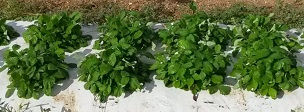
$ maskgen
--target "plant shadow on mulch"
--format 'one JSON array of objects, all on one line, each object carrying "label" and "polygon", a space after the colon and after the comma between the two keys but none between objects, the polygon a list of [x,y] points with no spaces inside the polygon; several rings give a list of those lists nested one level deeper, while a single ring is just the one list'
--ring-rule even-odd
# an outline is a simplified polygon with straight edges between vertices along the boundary
[{"label": "plant shadow on mulch", "polygon": [[[151,93],[154,87],[156,87],[155,82],[154,80],[156,80],[152,77],[156,74],[154,73],[150,73],[149,79],[150,77],[151,81],[149,82],[145,82],[144,86],[143,84],[143,89],[139,92],[146,93]],[[125,95],[124,98],[128,97],[134,92],[128,92],[130,91],[126,92],[125,91]]]},{"label": "plant shadow on mulch", "polygon": [[[52,93],[52,96],[56,96],[57,95],[62,91],[66,90],[74,81],[74,80],[78,78],[77,74],[78,68],[71,68],[69,71],[69,78],[65,80],[58,82],[58,84],[54,86]],[[84,57],[92,51],[91,49],[85,49],[84,51],[80,52],[76,52],[70,55],[66,55],[66,60],[64,61],[68,63],[72,63],[79,64],[81,61],[82,60],[77,58],[81,58],[86,58]]]},{"label": "plant shadow on mulch", "polygon": [[100,34],[99,30],[98,32],[99,25],[98,24],[95,24],[91,25],[83,25],[82,27],[83,35],[88,35],[92,36],[92,40],[91,38],[88,42],[88,45],[92,45],[94,43],[91,43],[95,41],[93,40],[97,40],[99,38]]},{"label": "plant shadow on mulch", "polygon": [[[53,94],[54,96],[58,94],[66,89],[72,84],[74,80],[78,78],[77,72],[78,70],[78,68],[71,68],[73,69],[69,70],[69,79],[64,80],[59,82],[60,83],[63,85],[55,85],[53,90]],[[74,53],[70,55],[66,55],[66,59],[65,62],[69,63],[73,63],[78,65],[84,58],[85,60],[86,55],[92,52],[92,49],[85,49],[84,51],[80,52],[74,52]],[[91,35],[92,37],[92,39],[88,41],[88,45],[91,45],[94,39],[98,39],[99,38],[98,25],[94,24],[89,26],[88,25],[82,26],[83,35]]]},{"label": "plant shadow on mulch", "polygon": [[15,36],[16,37],[11,38],[10,43],[14,41],[18,38],[22,38],[22,35],[24,31],[25,33],[26,29],[27,26],[23,25],[19,25],[14,21],[6,23],[8,26],[9,27],[15,31],[17,31],[15,32],[19,34]]},{"label": "plant shadow on mulch", "polygon": [[26,27],[28,26],[23,25],[19,25],[15,22],[17,21],[11,21],[13,22],[9,22],[6,24],[14,28],[14,30],[18,32],[20,36],[18,37],[22,37],[22,33],[26,31]]},{"label": "plant shadow on mulch", "polygon": [[10,48],[8,47],[6,47],[0,50],[0,54],[3,54],[1,55],[0,56],[0,66],[3,66],[4,65],[3,56],[4,52],[8,49]]}]

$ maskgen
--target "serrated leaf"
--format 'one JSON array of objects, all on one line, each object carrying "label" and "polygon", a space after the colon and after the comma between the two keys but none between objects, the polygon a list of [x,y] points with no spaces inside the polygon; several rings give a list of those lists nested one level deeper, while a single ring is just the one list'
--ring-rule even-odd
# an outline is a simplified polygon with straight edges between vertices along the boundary
[{"label": "serrated leaf", "polygon": [[17,44],[14,44],[12,47],[13,50],[18,50],[21,46]]},{"label": "serrated leaf", "polygon": [[213,94],[217,92],[218,91],[218,87],[214,86],[213,87],[209,87],[208,90],[209,90],[209,94]]},{"label": "serrated leaf", "polygon": [[281,60],[285,65],[291,65],[292,63],[291,59],[287,57],[286,57]]},{"label": "serrated leaf", "polygon": [[109,64],[112,66],[114,66],[116,62],[116,55],[113,53],[112,53],[109,58]]},{"label": "serrated leaf", "polygon": [[249,36],[250,37],[248,38],[253,40],[259,36],[255,33],[251,33]]},{"label": "serrated leaf", "polygon": [[97,88],[95,84],[92,84],[90,87],[90,89],[91,93],[96,94]]},{"label": "serrated leaf", "polygon": [[174,87],[176,88],[180,88],[181,82],[178,80],[177,80],[173,82]]},{"label": "serrated leaf", "polygon": [[155,62],[155,63],[151,65],[149,69],[151,70],[155,70],[159,68],[161,65],[159,62]]},{"label": "serrated leaf", "polygon": [[27,92],[27,88],[25,83],[24,82],[20,82],[20,87],[19,85],[17,93],[18,97],[21,97],[22,98],[23,96],[24,98]]},{"label": "serrated leaf", "polygon": [[180,40],[179,42],[178,40],[178,46],[183,49],[190,49],[190,43],[188,41],[184,40]]},{"label": "serrated leaf", "polygon": [[19,61],[18,57],[11,57],[7,60],[14,65],[17,65],[18,61]]},{"label": "serrated leaf", "polygon": [[275,99],[276,97],[277,99],[277,91],[273,88],[269,88],[268,94],[272,97],[271,98]]},{"label": "serrated leaf", "polygon": [[158,33],[160,38],[166,39],[169,35],[170,36],[169,32],[166,30],[160,30]]},{"label": "serrated leaf", "polygon": [[64,54],[64,50],[62,49],[56,49],[55,53],[58,55]]},{"label": "serrated leaf", "polygon": [[276,59],[280,59],[285,58],[283,57],[285,56],[280,53],[274,53],[270,55],[270,58]]},{"label": "serrated leaf", "polygon": [[241,70],[232,70],[232,73],[231,71],[230,76],[235,77],[236,77],[241,74]]},{"label": "serrated leaf", "polygon": [[283,90],[287,90],[291,87],[290,86],[288,82],[283,82],[285,83],[281,83],[280,86]]},{"label": "serrated leaf", "polygon": [[5,98],[8,98],[13,95],[13,94],[15,90],[15,89],[10,88],[10,89],[7,90],[5,96]]},{"label": "serrated leaf", "polygon": [[223,77],[219,75],[212,75],[212,82],[216,84],[221,84],[223,81]]},{"label": "serrated leaf", "polygon": [[202,80],[202,76],[198,74],[193,74],[193,76],[192,76],[194,80]]},{"label": "serrated leaf", "polygon": [[102,64],[99,66],[100,70],[100,75],[104,75],[111,71],[112,68],[113,67],[109,65],[104,63],[105,64]]},{"label": "serrated leaf", "polygon": [[284,75],[284,73],[280,71],[279,71],[275,73],[275,77],[276,83],[281,83],[282,81],[282,79]]},{"label": "serrated leaf", "polygon": [[267,95],[269,90],[269,88],[265,85],[263,85],[261,89],[261,93],[260,91],[261,95]]},{"label": "serrated leaf", "polygon": [[122,95],[122,91],[123,92],[121,87],[116,87],[114,90],[114,96],[118,97]]},{"label": "serrated leaf", "polygon": [[29,61],[31,66],[34,66],[37,62],[38,60],[35,58],[30,58],[28,59]]},{"label": "serrated leaf", "polygon": [[142,36],[143,32],[141,31],[137,31],[133,36],[134,39],[137,39]]},{"label": "serrated leaf", "polygon": [[244,76],[242,80],[244,84],[248,83],[251,79],[252,78],[248,75],[245,76],[245,78]]},{"label": "serrated leaf", "polygon": [[263,49],[259,51],[258,50],[256,54],[258,54],[253,58],[256,59],[260,59],[268,56],[269,54],[270,56],[271,51],[268,49]]},{"label": "serrated leaf", "polygon": [[90,89],[91,83],[85,83],[84,86],[85,89],[88,90]]},{"label": "serrated leaf", "polygon": [[220,53],[221,51],[221,47],[218,43],[216,46],[215,44],[215,52]]},{"label": "serrated leaf", "polygon": [[259,79],[261,75],[259,72],[260,71],[254,71],[253,76],[254,79]]},{"label": "serrated leaf", "polygon": [[282,67],[282,62],[280,61],[278,61],[274,63],[274,67],[273,65],[274,70],[280,70],[283,66]]},{"label": "serrated leaf", "polygon": [[194,79],[193,78],[189,78],[188,80],[187,78],[187,83],[188,87],[192,86],[194,83]]},{"label": "serrated leaf", "polygon": [[124,66],[116,66],[116,67],[112,69],[114,70],[123,70],[124,68]]},{"label": "serrated leaf", "polygon": [[187,63],[182,65],[183,68],[190,68],[193,64],[190,62]]},{"label": "serrated leaf", "polygon": [[56,66],[52,64],[48,64],[48,70],[57,70],[57,66]]},{"label": "serrated leaf", "polygon": [[124,86],[129,83],[129,77],[122,77],[121,80],[121,84]]},{"label": "serrated leaf", "polygon": [[230,93],[231,89],[230,87],[226,86],[219,86],[218,88],[221,94],[224,95],[228,95]]},{"label": "serrated leaf", "polygon": [[184,77],[185,73],[186,73],[186,69],[185,68],[181,68],[177,71],[176,76],[183,77]]},{"label": "serrated leaf", "polygon": [[299,87],[304,88],[304,81],[299,80],[298,79],[297,84]]},{"label": "serrated leaf", "polygon": [[131,78],[130,83],[131,88],[132,90],[136,90],[136,89],[140,88],[140,84],[138,80],[135,78]]},{"label": "serrated leaf", "polygon": [[97,40],[94,42],[93,49],[95,49],[99,50],[100,48],[101,40]]},{"label": "serrated leaf", "polygon": [[212,72],[213,71],[213,67],[211,63],[207,62],[203,62],[203,70],[207,72]]},{"label": "serrated leaf", "polygon": [[256,91],[256,90],[258,86],[258,82],[254,80],[251,80],[248,86],[247,85],[247,90],[252,91]]},{"label": "serrated leaf", "polygon": [[39,97],[39,92],[35,92],[35,90],[32,94],[32,96],[34,99],[38,99]]},{"label": "serrated leaf", "polygon": [[177,63],[173,63],[169,65],[168,72],[169,74],[173,74],[177,72],[180,68],[180,64]]}]

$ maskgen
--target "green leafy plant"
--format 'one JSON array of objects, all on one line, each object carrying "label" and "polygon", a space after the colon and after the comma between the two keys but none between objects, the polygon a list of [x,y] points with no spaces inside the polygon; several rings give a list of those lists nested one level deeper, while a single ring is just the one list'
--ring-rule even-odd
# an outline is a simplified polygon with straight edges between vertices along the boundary
[{"label": "green leafy plant", "polygon": [[120,15],[114,15],[108,16],[107,15],[105,24],[102,25],[99,29],[102,34],[102,36],[96,41],[95,42],[93,49],[109,49],[109,47],[114,48],[118,47],[117,48],[130,51],[130,55],[131,54],[138,51],[133,51],[137,49],[143,50],[149,46],[150,46],[153,38],[153,31],[147,26],[147,22],[141,21],[143,20],[137,12],[133,11],[124,11],[120,13],[118,14]]},{"label": "green leafy plant", "polygon": [[297,37],[287,37],[284,32],[289,28],[284,25],[277,24],[272,22],[271,19],[272,13],[269,17],[259,16],[255,16],[251,15],[246,18],[243,22],[244,24],[240,26],[236,26],[234,29],[235,39],[234,44],[237,48],[235,55],[240,51],[238,60],[235,64],[231,74],[230,75],[237,78],[238,82],[235,86],[238,87],[243,88],[261,95],[266,95],[276,99],[279,91],[286,90],[292,90],[297,86],[304,87],[304,77],[303,73],[304,68],[297,65],[296,57],[294,53],[299,51],[299,49],[303,48],[299,43]]},{"label": "green leafy plant", "polygon": [[200,90],[208,90],[211,94],[215,93],[219,90],[221,94],[225,95],[230,93],[230,87],[224,85],[226,74],[226,69],[229,64],[229,59],[224,53],[226,46],[230,37],[230,33],[228,29],[224,29],[220,28],[217,24],[212,23],[204,13],[196,12],[195,4],[191,4],[191,9],[193,9],[194,15],[186,16],[176,22],[166,25],[167,29],[161,30],[158,33],[163,43],[167,46],[165,52],[159,53],[156,57],[156,62],[151,66],[150,70],[156,70],[157,75],[156,79],[164,80],[165,85],[169,87],[173,87],[172,86],[186,90],[191,90],[193,94],[197,94]]},{"label": "green leafy plant", "polygon": [[50,96],[52,91],[53,86],[59,81],[67,78],[69,74],[68,71],[69,67],[67,63],[66,63],[56,55],[52,53],[40,51],[35,51],[33,47],[27,48],[20,51],[16,51],[21,47],[18,45],[14,45],[11,50],[5,51],[4,55],[4,60],[6,64],[0,69],[3,70],[8,67],[7,75],[11,75],[9,79],[11,82],[7,87],[8,89],[6,93],[6,97],[10,97],[14,92],[17,88],[17,93],[18,97],[27,99],[32,97],[38,100],[41,90],[48,96]]},{"label": "green leafy plant", "polygon": [[90,39],[85,36],[82,35],[81,26],[79,23],[81,19],[81,14],[76,12],[75,12],[71,14],[70,15],[66,13],[55,14],[51,16],[43,15],[39,17],[35,24],[28,27],[27,31],[23,33],[24,40],[28,43],[33,46],[35,46],[35,50],[46,50],[50,48],[54,48],[52,52],[61,52],[61,50],[59,51],[55,51],[59,48],[66,50],[64,51],[72,52],[81,47],[84,47],[88,45],[87,40]]},{"label": "green leafy plant", "polygon": [[139,60],[138,55],[147,55],[151,56],[151,54],[144,52],[152,40],[153,36],[152,34],[152,30],[148,28],[147,23],[144,23],[138,14],[138,13],[132,11],[128,12],[123,11],[117,16],[108,16],[104,25],[99,28],[102,33],[101,38],[95,42],[94,49],[103,49],[103,51],[97,55],[93,55],[87,56],[85,60],[81,63],[79,71],[80,79],[78,79],[87,83],[84,85],[85,89],[90,90],[94,95],[98,95],[101,102],[106,102],[109,96],[121,96],[125,92],[132,92],[142,88],[145,82],[150,81],[148,71],[149,65],[145,64]]},{"label": "green leafy plant", "polygon": [[[138,58],[130,56],[126,58],[126,55],[122,55],[119,50],[107,50],[100,53],[100,55],[91,55],[87,57],[85,61],[83,61],[81,65],[79,70],[80,80],[86,82],[85,86],[84,84],[85,89],[90,90],[94,95],[98,95],[100,97],[100,101],[105,102],[109,96],[114,96],[118,97],[122,95],[122,93],[127,92],[132,92],[143,87],[144,82],[150,81],[149,76],[147,72],[148,65],[141,62]],[[127,61],[131,59],[133,61]]]},{"label": "green leafy plant", "polygon": [[5,24],[6,20],[4,19],[0,19],[0,45],[8,45],[10,40],[13,38],[17,37],[20,35],[13,29],[14,28],[10,26]]}]

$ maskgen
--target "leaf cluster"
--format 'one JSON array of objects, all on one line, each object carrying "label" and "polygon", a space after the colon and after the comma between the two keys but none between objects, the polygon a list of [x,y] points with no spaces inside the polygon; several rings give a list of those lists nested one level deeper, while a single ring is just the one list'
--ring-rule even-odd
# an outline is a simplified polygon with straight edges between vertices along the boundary
[{"label": "leaf cluster", "polygon": [[147,22],[143,21],[138,12],[132,11],[123,11],[117,15],[111,15],[106,17],[106,21],[99,29],[102,34],[99,40],[95,41],[95,43],[93,49],[106,49],[117,48],[122,49],[126,51],[129,51],[129,54],[133,54],[139,50],[143,50],[147,48],[151,43],[153,38],[154,38],[153,34],[153,30],[151,30],[150,26],[149,28]]},{"label": "leaf cluster", "polygon": [[86,60],[83,61],[80,67],[79,73],[80,77],[80,81],[86,82],[85,86],[84,84],[85,89],[89,90],[95,95],[99,95],[100,101],[105,102],[109,96],[113,96],[118,97],[122,95],[122,93],[128,92],[132,92],[142,88],[144,82],[150,81],[147,71],[148,66],[138,60],[133,60],[133,62],[128,61],[128,57],[123,57],[118,50],[109,50],[102,52],[98,55],[95,54],[87,56]]},{"label": "leaf cluster", "polygon": [[3,68],[8,68],[7,74],[11,76],[9,80],[12,82],[8,85],[8,89],[5,97],[11,96],[15,90],[18,90],[17,95],[21,98],[25,98],[27,99],[33,97],[38,100],[41,90],[47,95],[51,95],[52,88],[57,81],[68,78],[68,71],[69,67],[67,63],[64,62],[54,54],[52,53],[39,51],[35,51],[30,48],[27,48],[21,51],[16,51],[21,47],[18,45],[14,45],[12,49],[5,51],[4,56],[4,60],[6,63]]},{"label": "leaf cluster", "polygon": [[[164,81],[165,85],[169,87],[173,87],[172,86],[186,90],[191,90],[193,95],[202,90],[208,90],[211,94],[215,93],[219,90],[221,94],[229,94],[230,90],[230,87],[224,85],[226,74],[226,69],[229,64],[229,59],[224,53],[227,44],[232,32],[227,29],[221,29],[218,25],[213,23],[204,13],[195,13],[195,14],[186,16],[172,24],[166,24],[167,29],[160,30],[158,33],[161,39],[163,44],[167,45],[165,52],[161,53],[156,56],[156,62],[151,66],[150,70],[156,70],[157,75],[156,78]],[[194,9],[196,7],[191,7]]]},{"label": "leaf cluster", "polygon": [[148,81],[150,81],[148,73],[148,66],[140,61],[138,55],[142,53],[147,47],[151,42],[151,38],[153,38],[152,31],[140,18],[138,14],[132,11],[128,12],[123,11],[117,16],[108,16],[106,21],[104,25],[100,27],[100,31],[103,33],[99,40],[96,41],[94,47],[96,49],[104,49],[97,55],[95,54],[87,56],[85,60],[81,63],[79,71],[80,79],[78,80],[86,82],[84,88],[89,90],[95,95],[99,96],[101,102],[106,102],[109,96],[114,96],[118,97],[122,95],[122,93],[128,92],[132,92],[142,88],[143,84]]},{"label": "leaf cluster", "polygon": [[8,45],[10,40],[19,36],[20,36],[14,29],[14,28],[10,26],[5,24],[6,20],[4,19],[0,19],[0,45]]},{"label": "leaf cluster", "polygon": [[279,91],[286,90],[291,90],[298,86],[303,87],[304,82],[303,67],[297,66],[296,56],[293,54],[300,51],[298,50],[304,47],[299,44],[297,37],[287,37],[284,31],[286,31],[287,27],[279,24],[271,23],[271,16],[267,17],[261,16],[257,16],[249,15],[244,21],[244,25],[234,27],[235,40],[234,44],[237,48],[237,53],[239,49],[240,51],[237,63],[235,63],[231,74],[230,75],[237,78],[238,82],[235,86],[242,88],[255,92],[258,94],[270,96],[273,98],[276,98]]},{"label": "leaf cluster", "polygon": [[82,35],[81,26],[79,23],[81,19],[81,14],[76,12],[75,12],[71,14],[64,13],[56,14],[55,14],[51,16],[45,15],[40,16],[34,25],[29,26],[27,30],[23,33],[24,40],[28,43],[33,46],[35,46],[35,50],[39,49],[42,50],[47,50],[51,48],[52,48],[52,52],[59,52],[55,50],[59,49],[58,48],[62,49],[68,52],[72,52],[80,48],[80,47],[84,47],[88,45],[87,40],[89,39]]},{"label": "leaf cluster", "polygon": [[4,56],[4,60],[6,64],[2,69],[8,68],[8,72],[7,74],[11,76],[10,79],[11,83],[8,87],[6,98],[12,95],[16,89],[18,90],[17,97],[24,98],[39,98],[39,94],[42,90],[47,96],[50,96],[52,91],[53,86],[59,81],[68,78],[69,75],[68,70],[71,65],[64,62],[65,56],[65,51],[71,52],[84,46],[87,46],[87,40],[82,35],[81,26],[77,23],[80,21],[81,15],[78,13],[72,13],[70,16],[66,13],[62,13],[62,14],[50,16],[43,15],[39,17],[38,21],[35,22],[35,25],[30,26],[24,34],[24,40],[29,44],[29,48],[24,49],[20,51],[16,51],[21,47],[18,45],[14,45],[12,50],[10,49],[5,52]]}]

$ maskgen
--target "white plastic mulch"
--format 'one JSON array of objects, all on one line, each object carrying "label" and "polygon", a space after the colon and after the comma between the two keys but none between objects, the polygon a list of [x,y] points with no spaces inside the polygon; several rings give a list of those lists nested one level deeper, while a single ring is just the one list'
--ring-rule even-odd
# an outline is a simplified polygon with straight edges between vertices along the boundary
[{"label": "white plastic mulch", "polygon": [[[232,89],[231,93],[227,96],[221,95],[218,93],[211,95],[206,90],[199,93],[198,100],[194,102],[192,92],[174,88],[168,88],[164,86],[163,82],[159,80],[155,80],[150,83],[146,83],[143,90],[122,96],[118,98],[112,98],[106,103],[101,103],[91,94],[89,90],[85,90],[83,86],[83,82],[78,81],[76,69],[74,69],[70,71],[70,78],[63,81],[61,85],[56,85],[53,91],[54,96],[42,96],[39,100],[31,99],[24,99],[18,98],[15,91],[14,95],[9,98],[5,98],[6,86],[10,83],[8,79],[7,70],[0,73],[0,96],[1,100],[0,103],[4,101],[14,108],[16,111],[35,112],[40,112],[41,108],[53,112],[289,112],[292,110],[303,112],[304,110],[304,90],[300,88],[289,93],[287,92],[279,94],[280,98],[274,100],[270,98],[258,96],[251,92],[237,89],[237,90]],[[91,49],[99,34],[97,30],[98,26],[91,25],[93,26],[83,26],[84,34],[89,34],[93,36],[93,40],[88,47],[81,48],[73,53],[67,54],[66,62],[71,62],[78,63],[85,55],[98,52]],[[22,37],[19,37],[14,40],[7,46],[0,46],[0,66],[3,66],[3,52],[14,44],[18,44],[25,48],[29,45],[25,43]],[[6,23],[12,26],[21,34],[25,31],[27,26],[33,24],[33,22],[19,21],[11,21]],[[304,54],[298,54],[298,58],[304,62]],[[23,104],[22,108],[18,108]]]}]

